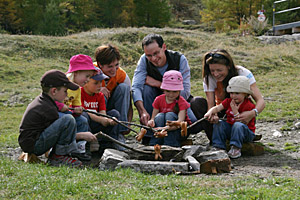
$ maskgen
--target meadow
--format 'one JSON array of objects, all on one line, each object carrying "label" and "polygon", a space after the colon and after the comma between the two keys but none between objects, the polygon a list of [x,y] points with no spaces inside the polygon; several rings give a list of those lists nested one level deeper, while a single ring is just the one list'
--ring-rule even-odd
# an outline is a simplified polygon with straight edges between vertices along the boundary
[{"label": "meadow", "polygon": [[[178,176],[174,175],[151,175],[133,172],[132,170],[100,171],[96,169],[88,168],[82,170],[63,167],[59,168],[40,164],[27,164],[7,158],[8,148],[17,148],[18,129],[23,113],[28,105],[40,92],[40,78],[45,71],[52,69],[67,71],[69,59],[76,54],[89,54],[94,60],[94,50],[101,44],[113,44],[119,48],[122,56],[121,66],[132,78],[138,59],[142,53],[141,42],[144,36],[150,33],[160,33],[163,37],[168,49],[180,51],[187,57],[191,70],[192,95],[197,96],[204,96],[202,84],[202,57],[204,53],[212,49],[221,48],[228,50],[234,59],[235,64],[244,66],[252,71],[266,102],[266,108],[258,117],[259,122],[283,121],[288,125],[300,119],[300,87],[299,83],[300,63],[300,41],[296,41],[277,44],[267,44],[252,36],[241,37],[238,33],[219,34],[194,30],[163,28],[117,28],[115,29],[96,29],[86,32],[62,37],[0,34],[0,114],[1,118],[0,125],[0,198],[5,199],[228,199],[296,199],[300,197],[300,179],[287,176],[275,176],[271,174],[267,177],[262,179],[254,175],[240,176],[231,176],[227,174],[217,175]],[[133,121],[138,122],[138,115],[135,109]]]}]

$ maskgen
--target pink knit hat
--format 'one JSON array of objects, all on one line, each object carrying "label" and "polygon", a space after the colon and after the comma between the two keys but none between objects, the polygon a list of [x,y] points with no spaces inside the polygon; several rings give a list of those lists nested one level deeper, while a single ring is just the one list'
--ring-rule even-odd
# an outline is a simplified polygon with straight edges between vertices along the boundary
[{"label": "pink knit hat", "polygon": [[182,76],[180,72],[175,70],[170,70],[164,73],[162,83],[160,88],[166,90],[174,91],[178,91],[183,90],[183,80]]},{"label": "pink knit hat", "polygon": [[69,73],[81,70],[93,70],[98,71],[97,67],[94,67],[93,62],[91,57],[86,55],[80,54],[74,56],[70,59],[69,70],[66,72]]}]

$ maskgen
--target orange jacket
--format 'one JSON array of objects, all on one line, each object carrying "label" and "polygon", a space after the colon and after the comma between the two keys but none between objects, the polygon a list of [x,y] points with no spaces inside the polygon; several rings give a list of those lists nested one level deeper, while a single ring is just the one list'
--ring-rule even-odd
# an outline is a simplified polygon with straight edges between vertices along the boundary
[{"label": "orange jacket", "polygon": [[[105,82],[105,80],[102,81],[102,87],[106,87],[109,91],[113,91],[115,87],[119,84],[124,82],[126,77],[126,73],[120,66],[116,72],[116,76],[114,77],[110,77],[110,78],[106,85]],[[94,66],[99,67],[96,62],[94,62]]]}]

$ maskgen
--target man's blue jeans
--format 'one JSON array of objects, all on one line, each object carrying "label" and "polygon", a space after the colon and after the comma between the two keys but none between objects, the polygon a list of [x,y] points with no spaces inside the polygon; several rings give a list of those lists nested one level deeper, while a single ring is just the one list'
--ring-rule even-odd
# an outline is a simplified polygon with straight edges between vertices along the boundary
[{"label": "man's blue jeans", "polygon": [[[152,137],[149,144],[150,145],[152,146],[156,144],[162,145],[166,145],[176,147],[180,147],[182,138],[181,136],[180,129],[176,129],[178,130],[170,131],[168,132],[168,136],[167,136],[163,138],[155,138],[153,135]],[[166,113],[158,113],[155,118],[154,120],[155,122],[155,127],[164,127],[165,125],[168,120],[173,121],[177,121],[178,119],[178,115],[173,112],[170,112]]]},{"label": "man's blue jeans", "polygon": [[255,135],[248,127],[248,126],[240,122],[235,122],[232,126],[228,123],[226,121],[220,120],[219,123],[213,125],[213,135],[212,140],[213,146],[218,148],[225,149],[226,149],[226,140],[230,140],[230,145],[233,145],[240,149],[242,148],[242,144],[246,142],[252,142],[255,136]]},{"label": "man's blue jeans", "polygon": [[58,119],[43,131],[38,139],[35,144],[34,153],[38,156],[43,154],[52,148],[53,148],[53,152],[58,155],[66,155],[72,152],[77,152],[77,146],[75,138],[76,134],[76,122],[73,116],[71,115],[64,115]]},{"label": "man's blue jeans", "polygon": [[[105,98],[107,110],[109,110],[116,109],[119,113],[120,115],[119,120],[122,121],[128,121],[128,112],[131,98],[130,97],[130,86],[124,83],[120,83],[114,90],[112,93],[111,97],[108,100]],[[129,130],[125,127],[120,125],[117,125],[119,130],[119,132],[123,132]]]}]

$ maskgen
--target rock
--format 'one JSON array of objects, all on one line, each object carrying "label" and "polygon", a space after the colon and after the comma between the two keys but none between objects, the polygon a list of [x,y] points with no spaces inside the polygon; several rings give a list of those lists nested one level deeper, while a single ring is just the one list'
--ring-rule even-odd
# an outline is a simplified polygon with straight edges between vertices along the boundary
[{"label": "rock", "polygon": [[294,123],[296,124],[294,125],[296,129],[300,129],[300,122],[296,122],[298,123]]},{"label": "rock", "polygon": [[[177,157],[180,156],[180,152],[181,152],[185,151],[181,148],[162,145],[161,148],[162,161],[170,161],[170,160],[175,158],[176,156],[176,160],[180,160],[183,158],[179,157],[181,158]],[[130,155],[130,159],[135,160],[148,160],[152,161],[156,160],[154,158],[155,154],[143,154],[130,150],[125,151]],[[141,147],[137,149],[142,150],[148,152],[154,152],[154,147],[152,146],[141,146]]]},{"label": "rock", "polygon": [[191,168],[191,171],[200,171],[200,164],[195,158],[191,156],[187,156],[186,159],[188,161]]},{"label": "rock", "polygon": [[262,155],[264,152],[264,148],[263,146],[258,144],[259,143],[244,143],[242,147],[242,155],[255,156]]},{"label": "rock", "polygon": [[224,150],[218,150],[216,151],[208,151],[202,152],[197,155],[192,156],[195,158],[196,158],[197,161],[201,163],[201,164],[210,160],[216,160],[225,159],[229,159],[228,155],[227,154]]},{"label": "rock", "polygon": [[273,136],[276,137],[282,137],[282,133],[276,130],[273,130]]},{"label": "rock", "polygon": [[163,161],[165,162],[159,161],[150,161],[132,160],[125,160],[125,161],[118,163],[118,167],[116,168],[129,168],[133,169],[138,172],[150,173],[159,174],[170,174],[175,172],[173,171],[188,171],[188,166],[189,166],[188,162],[169,162]]},{"label": "rock", "polygon": [[185,25],[195,25],[196,23],[196,21],[194,20],[184,20],[181,22]]},{"label": "rock", "polygon": [[185,151],[183,157],[183,158],[185,161],[187,157],[190,156],[198,155],[202,152],[207,151],[207,146],[197,145],[189,145],[191,146],[186,146],[182,147]]},{"label": "rock", "polygon": [[99,164],[98,168],[101,170],[115,169],[117,166],[117,164],[126,160],[129,159],[129,155],[123,152],[113,149],[105,149],[105,150],[99,162]]}]

